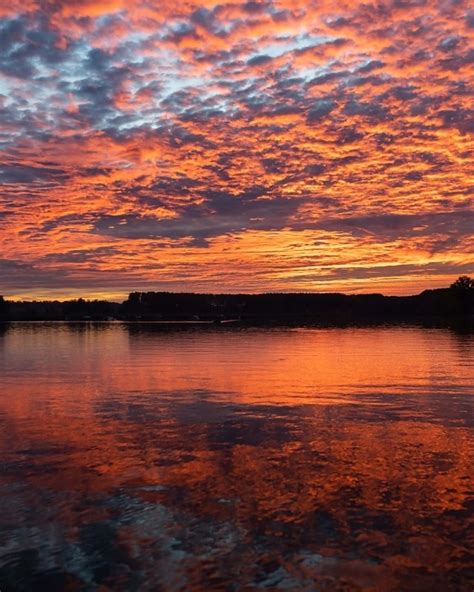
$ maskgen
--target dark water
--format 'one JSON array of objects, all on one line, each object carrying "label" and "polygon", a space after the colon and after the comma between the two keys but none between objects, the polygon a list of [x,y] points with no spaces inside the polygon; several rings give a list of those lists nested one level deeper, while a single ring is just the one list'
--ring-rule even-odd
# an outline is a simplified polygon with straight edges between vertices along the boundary
[{"label": "dark water", "polygon": [[472,478],[474,407],[474,336],[439,330],[401,328],[301,330],[265,330],[209,329],[172,331],[140,325],[17,325],[0,332],[0,590],[8,590],[293,591],[471,591],[474,586],[474,495]]}]

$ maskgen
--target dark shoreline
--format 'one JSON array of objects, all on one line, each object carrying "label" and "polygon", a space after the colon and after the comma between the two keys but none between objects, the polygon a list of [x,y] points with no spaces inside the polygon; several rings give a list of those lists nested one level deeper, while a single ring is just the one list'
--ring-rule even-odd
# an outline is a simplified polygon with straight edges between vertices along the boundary
[{"label": "dark shoreline", "polygon": [[0,322],[17,321],[91,321],[160,322],[164,324],[185,324],[205,326],[235,324],[243,326],[342,326],[396,324],[463,325],[470,326],[474,325],[474,289],[451,288],[428,290],[413,296],[384,296],[379,294],[348,295],[336,293],[212,294],[175,293],[163,292],[134,292],[122,303],[81,299],[66,301],[10,301],[0,298]]}]

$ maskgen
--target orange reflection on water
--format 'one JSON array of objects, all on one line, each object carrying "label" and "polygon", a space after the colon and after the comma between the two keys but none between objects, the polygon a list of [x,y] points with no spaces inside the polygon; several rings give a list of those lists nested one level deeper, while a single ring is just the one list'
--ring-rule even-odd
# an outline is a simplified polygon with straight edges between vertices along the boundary
[{"label": "orange reflection on water", "polygon": [[[472,540],[472,386],[474,342],[471,337],[438,330],[384,329],[163,332],[149,327],[114,325],[102,329],[16,326],[1,336],[0,364],[3,374],[1,459],[2,463],[0,523],[8,534],[0,552],[0,564],[6,577],[45,583],[52,573],[69,589],[78,591],[85,582],[108,589],[212,590],[462,590],[469,583]],[[35,555],[27,570],[17,570],[26,551]]]}]

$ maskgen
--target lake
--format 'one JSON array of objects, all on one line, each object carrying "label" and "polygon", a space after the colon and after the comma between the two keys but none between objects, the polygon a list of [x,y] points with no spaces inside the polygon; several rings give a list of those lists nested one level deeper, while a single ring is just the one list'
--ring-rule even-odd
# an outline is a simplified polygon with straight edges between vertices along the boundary
[{"label": "lake", "polygon": [[474,584],[474,497],[472,471],[474,464],[474,335],[447,330],[410,327],[297,329],[247,329],[236,327],[166,327],[150,324],[108,324],[14,323],[0,330],[0,591],[12,590],[237,592],[284,591],[472,591]]}]

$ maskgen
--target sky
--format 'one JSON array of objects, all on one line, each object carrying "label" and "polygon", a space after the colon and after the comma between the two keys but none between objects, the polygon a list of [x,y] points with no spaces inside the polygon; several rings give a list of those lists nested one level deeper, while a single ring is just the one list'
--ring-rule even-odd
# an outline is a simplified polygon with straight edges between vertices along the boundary
[{"label": "sky", "polygon": [[0,0],[0,295],[21,298],[105,297],[120,300],[133,290],[216,292],[335,291],[405,294],[450,284],[458,275],[474,273],[474,106],[474,7],[465,0],[386,0],[361,2],[341,0],[184,1],[118,0]]}]

